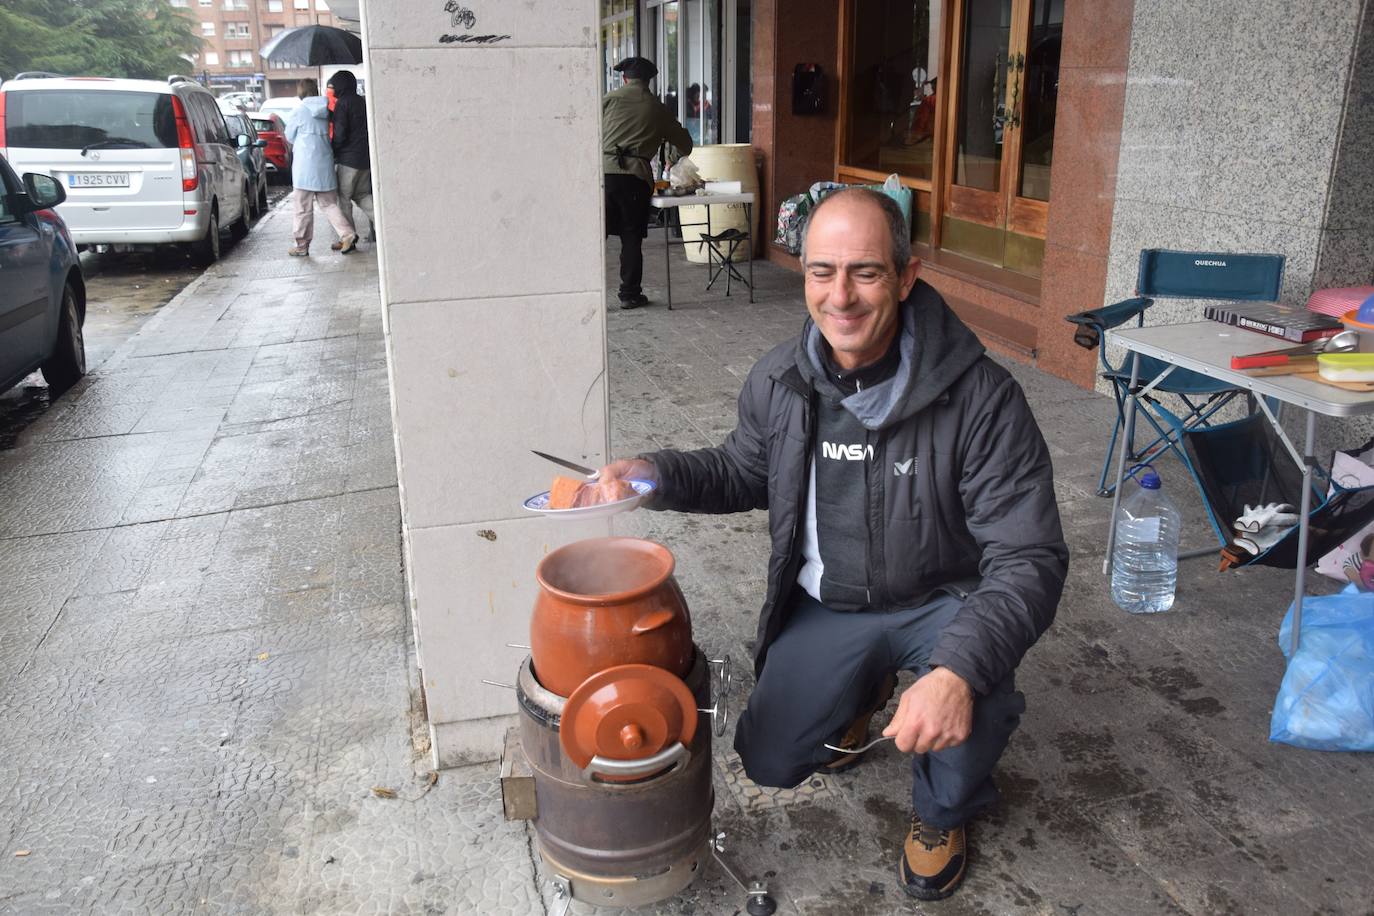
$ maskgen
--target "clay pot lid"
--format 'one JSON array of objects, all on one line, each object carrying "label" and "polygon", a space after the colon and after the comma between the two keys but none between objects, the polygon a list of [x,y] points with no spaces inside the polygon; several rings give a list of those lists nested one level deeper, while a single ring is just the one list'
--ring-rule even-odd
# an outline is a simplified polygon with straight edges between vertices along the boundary
[{"label": "clay pot lid", "polygon": [[667,548],[653,541],[629,537],[604,537],[580,540],[560,547],[546,555],[537,565],[536,578],[541,588],[553,595],[571,603],[590,606],[624,604],[656,589],[671,577],[675,568],[675,558]]},{"label": "clay pot lid", "polygon": [[560,743],[566,758],[579,768],[586,768],[594,756],[618,760],[642,759],[654,755],[674,742],[690,745],[697,723],[697,709],[693,693],[682,680],[666,669],[644,664],[626,664],[603,669],[584,680],[566,701],[560,723]]}]

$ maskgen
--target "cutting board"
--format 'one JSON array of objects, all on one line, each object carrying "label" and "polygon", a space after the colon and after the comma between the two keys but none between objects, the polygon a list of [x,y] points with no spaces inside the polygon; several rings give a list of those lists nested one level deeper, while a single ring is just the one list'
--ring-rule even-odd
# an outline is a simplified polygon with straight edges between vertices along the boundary
[{"label": "cutting board", "polygon": [[1332,381],[1321,377],[1315,364],[1310,362],[1305,364],[1267,367],[1250,370],[1245,374],[1255,377],[1265,377],[1289,375],[1347,391],[1366,393],[1374,392],[1374,382],[1352,382]]}]

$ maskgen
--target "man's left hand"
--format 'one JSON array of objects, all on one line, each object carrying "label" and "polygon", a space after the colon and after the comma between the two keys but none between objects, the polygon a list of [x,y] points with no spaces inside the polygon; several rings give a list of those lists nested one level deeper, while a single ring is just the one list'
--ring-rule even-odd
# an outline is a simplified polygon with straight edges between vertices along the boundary
[{"label": "man's left hand", "polygon": [[903,752],[922,753],[941,750],[959,745],[967,739],[971,731],[973,714],[973,691],[963,678],[946,668],[936,668],[921,677],[902,694],[897,712],[883,732],[884,736],[896,736],[896,747]]}]

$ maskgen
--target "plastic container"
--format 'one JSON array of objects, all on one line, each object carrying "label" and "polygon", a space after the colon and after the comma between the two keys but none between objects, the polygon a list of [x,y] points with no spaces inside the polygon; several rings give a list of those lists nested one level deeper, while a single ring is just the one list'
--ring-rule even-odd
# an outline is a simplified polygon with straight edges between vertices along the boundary
[{"label": "plastic container", "polygon": [[[757,220],[759,186],[754,147],[746,144],[716,144],[695,147],[689,157],[696,163],[704,182],[739,180],[743,192],[756,194],[753,215]],[[699,242],[707,220],[706,206],[691,205],[681,207],[681,219],[687,260],[696,263],[707,263],[708,248]],[[744,204],[718,205],[711,206],[710,221],[712,234],[731,228],[735,228],[742,232],[750,230]],[[744,261],[748,254],[748,246],[740,245],[731,260]],[[756,234],[754,249],[759,247]]]},{"label": "plastic container", "polygon": [[1114,550],[1111,583],[1111,598],[1123,609],[1132,613],[1154,613],[1168,610],[1173,606],[1177,574],[1177,559],[1181,518],[1177,510],[1162,490],[1159,477],[1153,470],[1148,469],[1137,478],[1139,486],[1123,498],[1116,519],[1116,541]]},{"label": "plastic container", "polygon": [[1358,317],[1360,309],[1351,309],[1339,318],[1346,329],[1355,331],[1359,336],[1358,352],[1374,352],[1374,324],[1362,320]]},{"label": "plastic container", "polygon": [[1317,359],[1318,373],[1324,380],[1348,382],[1374,382],[1374,353],[1361,352],[1359,353],[1344,353],[1320,354]]}]

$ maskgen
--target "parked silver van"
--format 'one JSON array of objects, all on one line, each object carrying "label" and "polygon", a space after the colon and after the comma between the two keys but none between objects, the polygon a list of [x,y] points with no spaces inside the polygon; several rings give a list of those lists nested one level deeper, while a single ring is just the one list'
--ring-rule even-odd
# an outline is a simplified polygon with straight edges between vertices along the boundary
[{"label": "parked silver van", "polygon": [[226,227],[238,238],[249,232],[251,187],[214,95],[187,77],[173,76],[166,81],[94,78],[22,78],[0,83],[0,151],[18,172],[48,173],[64,186],[68,199],[58,208],[77,245],[141,246],[174,243],[189,244],[202,264],[219,258],[221,230]]}]

